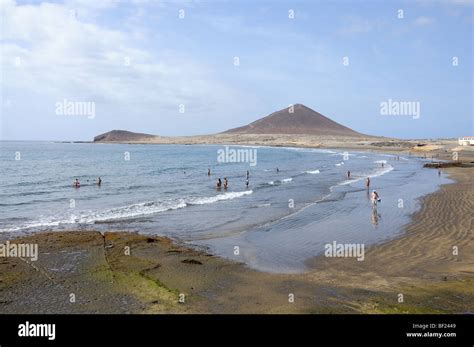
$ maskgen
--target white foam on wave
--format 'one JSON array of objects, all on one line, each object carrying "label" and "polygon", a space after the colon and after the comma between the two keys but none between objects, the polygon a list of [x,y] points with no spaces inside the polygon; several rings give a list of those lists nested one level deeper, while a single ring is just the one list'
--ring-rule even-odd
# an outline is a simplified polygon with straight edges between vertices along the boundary
[{"label": "white foam on wave", "polygon": [[387,164],[387,160],[376,160],[378,161],[374,161],[374,163],[381,164]]},{"label": "white foam on wave", "polygon": [[288,183],[292,181],[292,178],[285,178],[285,179],[273,181],[270,181],[266,184],[272,185],[286,183]]},{"label": "white foam on wave", "polygon": [[199,205],[215,203],[216,202],[225,200],[229,200],[252,194],[253,193],[252,189],[247,191],[237,192],[228,192],[211,197],[197,198],[191,198],[187,200],[187,204],[192,205]]},{"label": "white foam on wave", "polygon": [[308,170],[310,171],[305,171],[305,173],[310,174],[318,174],[321,172],[318,170]]},{"label": "white foam on wave", "polygon": [[260,208],[263,207],[267,207],[271,206],[271,203],[264,203],[262,204],[258,204],[252,207]]},{"label": "white foam on wave", "polygon": [[335,166],[340,166],[344,165],[344,162],[340,162],[340,163],[335,164]]},{"label": "white foam on wave", "polygon": [[170,210],[174,210],[186,207],[188,203],[183,199],[177,199],[179,200],[174,200],[155,202],[154,201],[139,203],[121,207],[110,209],[97,213],[92,211],[81,216],[77,219],[77,223],[82,224],[92,224],[96,222],[102,222],[112,220],[142,216],[153,214]]},{"label": "white foam on wave", "polygon": [[371,178],[381,176],[387,173],[392,171],[394,168],[394,167],[390,165],[386,165],[384,168],[380,168],[375,170],[375,172],[371,173],[370,173],[366,176]]},{"label": "white foam on wave", "polygon": [[53,217],[49,218],[41,218],[40,220],[28,223],[21,226],[7,229],[0,229],[0,232],[10,232],[27,229],[58,226],[64,224],[93,224],[97,222],[102,222],[121,219],[131,218],[149,215],[172,210],[180,209],[188,206],[210,204],[221,201],[233,199],[252,194],[252,190],[237,192],[228,192],[210,197],[192,197],[168,200],[160,201],[148,201],[110,209],[98,212],[94,211],[90,211],[84,212],[79,215],[71,214],[68,218],[58,219]]},{"label": "white foam on wave", "polygon": [[354,153],[344,152],[332,152],[332,156],[336,156],[351,157],[355,157],[358,155]]},{"label": "white foam on wave", "polygon": [[366,173],[352,173],[351,175],[355,176],[355,178],[347,180],[344,181],[337,184],[338,185],[346,185],[357,182],[364,179],[368,178],[378,177],[390,172],[394,169],[391,165],[385,165],[385,167],[383,168],[379,168],[370,173],[364,174]]}]

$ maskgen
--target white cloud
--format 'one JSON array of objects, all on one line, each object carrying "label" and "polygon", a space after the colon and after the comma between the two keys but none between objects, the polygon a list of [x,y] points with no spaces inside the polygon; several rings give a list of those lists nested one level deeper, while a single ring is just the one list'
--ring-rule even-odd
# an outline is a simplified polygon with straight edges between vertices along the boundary
[{"label": "white cloud", "polygon": [[[115,1],[107,1],[100,6],[90,7],[91,1],[68,1],[65,5],[59,4],[43,3],[39,5],[18,5],[13,1],[3,0],[1,14],[4,21],[1,36],[1,66],[3,73],[2,89],[7,90],[20,90],[24,96],[31,92],[44,94],[45,98],[60,99],[64,98],[89,100],[109,104],[119,104],[136,103],[152,105],[159,108],[176,109],[179,104],[193,104],[196,109],[204,108],[216,103],[226,103],[231,102],[233,91],[214,76],[213,70],[175,52],[171,51],[156,53],[149,49],[152,44],[145,35],[141,35],[140,28],[134,31],[125,31],[113,30],[99,24],[81,21],[81,17],[71,17],[70,6],[97,13],[103,9],[114,5]],[[18,58],[22,62],[17,66]]]}]

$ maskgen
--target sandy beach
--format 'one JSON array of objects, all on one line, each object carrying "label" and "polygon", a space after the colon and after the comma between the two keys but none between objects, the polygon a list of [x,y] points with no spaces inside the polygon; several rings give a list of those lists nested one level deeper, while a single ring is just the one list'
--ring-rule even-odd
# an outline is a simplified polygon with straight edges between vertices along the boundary
[{"label": "sandy beach", "polygon": [[[301,274],[271,274],[252,270],[240,263],[220,258],[204,252],[191,249],[182,244],[163,237],[148,236],[116,230],[104,233],[89,231],[39,233],[9,240],[18,243],[38,243],[40,252],[38,261],[33,262],[17,258],[0,258],[0,311],[4,313],[474,313],[474,274],[473,211],[474,189],[472,182],[474,174],[472,150],[458,152],[462,166],[441,169],[456,183],[443,185],[438,191],[422,198],[420,211],[416,213],[402,235],[394,239],[369,248],[366,252],[364,261],[358,262],[353,259],[316,257],[308,261],[309,271]],[[456,145],[452,142],[447,145],[430,144],[429,151],[419,150],[421,154],[449,160]],[[368,150],[388,151],[392,146],[378,147],[372,144]],[[338,146],[344,148],[361,148],[349,142]],[[413,149],[407,146],[394,149],[400,153]],[[457,247],[457,255],[453,254],[453,247]],[[306,143],[310,148],[315,143]],[[283,141],[279,145],[289,145]]]}]

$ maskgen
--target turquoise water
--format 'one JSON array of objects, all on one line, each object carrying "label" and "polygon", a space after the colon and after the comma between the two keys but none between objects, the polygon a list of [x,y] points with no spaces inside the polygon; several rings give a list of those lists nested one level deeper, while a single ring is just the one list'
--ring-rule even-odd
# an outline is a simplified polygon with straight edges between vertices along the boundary
[{"label": "turquoise water", "polygon": [[[292,272],[305,270],[305,260],[322,253],[325,242],[362,242],[369,245],[397,236],[419,206],[418,198],[437,189],[439,184],[449,182],[434,170],[422,169],[423,160],[403,156],[398,161],[391,155],[332,150],[231,146],[226,150],[239,149],[248,156],[234,163],[228,156],[224,162],[218,152],[226,149],[222,146],[146,145],[28,142],[2,142],[0,149],[0,232],[11,235],[49,230],[116,230],[165,235],[209,250],[214,253],[243,262],[257,269],[276,272]],[[371,187],[380,193],[382,201],[375,214],[367,197],[364,179],[372,176]],[[217,178],[228,177],[228,189],[215,190]],[[76,188],[71,184],[76,177],[81,181],[81,188]],[[95,183],[99,175],[103,181],[100,187]],[[245,186],[247,169],[249,173],[249,186]],[[351,179],[347,179],[347,170],[351,170]],[[239,254],[235,255],[235,246],[239,246]],[[247,160],[256,155],[254,162]],[[404,201],[401,209],[399,198]]]}]

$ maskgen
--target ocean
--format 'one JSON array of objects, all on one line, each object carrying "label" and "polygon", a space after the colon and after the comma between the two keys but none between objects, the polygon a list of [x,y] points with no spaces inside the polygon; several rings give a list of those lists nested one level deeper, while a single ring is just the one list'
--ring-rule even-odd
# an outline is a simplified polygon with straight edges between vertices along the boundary
[{"label": "ocean", "polygon": [[[5,142],[0,142],[0,233],[9,237],[33,232],[79,230],[120,231],[136,231],[144,234],[163,235],[197,248],[204,248],[214,254],[238,261],[258,270],[272,272],[299,272],[307,270],[307,260],[324,253],[324,246],[334,241],[341,243],[361,243],[368,246],[393,238],[402,233],[411,216],[420,208],[420,197],[435,191],[440,185],[451,181],[435,170],[423,169],[424,160],[415,157],[375,153],[337,150],[269,147],[197,145],[147,145],[29,142]],[[371,190],[376,189],[382,198],[376,209],[372,208],[364,180],[371,177]],[[228,188],[215,189],[217,178],[228,178]],[[78,177],[81,187],[75,189],[73,181]],[[96,183],[99,176],[102,180],[100,187]],[[249,170],[248,188],[246,174]]]}]

